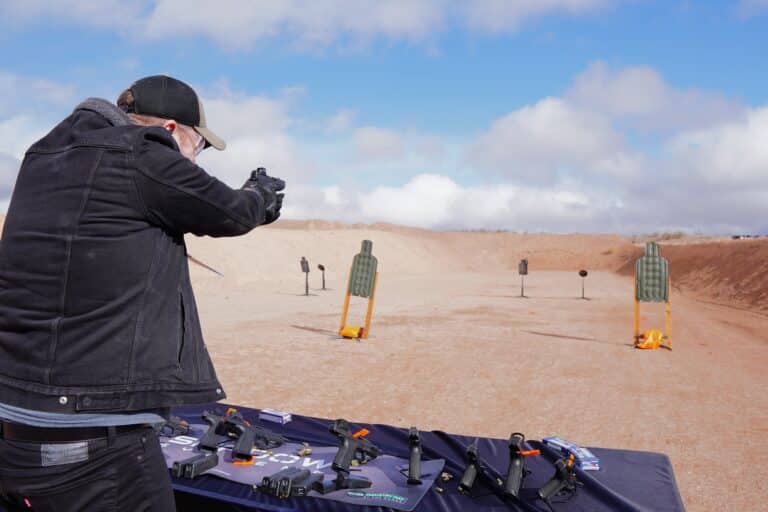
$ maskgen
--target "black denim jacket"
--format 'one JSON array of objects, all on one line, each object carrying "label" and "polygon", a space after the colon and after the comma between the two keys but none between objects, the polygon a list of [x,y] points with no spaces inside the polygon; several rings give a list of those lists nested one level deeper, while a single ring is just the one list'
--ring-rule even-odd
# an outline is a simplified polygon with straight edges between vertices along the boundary
[{"label": "black denim jacket", "polygon": [[264,222],[263,200],[257,193],[229,188],[181,155],[173,138],[163,128],[134,126],[118,108],[104,100],[89,99],[27,151],[21,166],[0,240],[0,402],[25,408],[54,412],[112,412],[138,410],[219,400],[225,397],[204,343],[189,274],[184,234],[219,236],[240,236]]}]

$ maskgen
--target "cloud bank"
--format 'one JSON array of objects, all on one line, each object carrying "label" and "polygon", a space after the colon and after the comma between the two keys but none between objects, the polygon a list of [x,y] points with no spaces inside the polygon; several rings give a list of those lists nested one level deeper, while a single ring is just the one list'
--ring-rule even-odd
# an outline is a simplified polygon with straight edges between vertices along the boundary
[{"label": "cloud bank", "polygon": [[42,0],[27,0],[23,2],[3,2],[0,6],[0,13],[15,25],[30,24],[40,20],[54,20],[101,29],[114,29],[126,37],[144,40],[165,40],[183,36],[204,37],[229,50],[249,49],[260,43],[281,37],[298,48],[312,50],[338,43],[357,45],[376,39],[412,42],[423,41],[453,25],[474,31],[493,33],[516,31],[523,23],[538,17],[560,13],[574,15],[596,12],[613,4],[612,0],[294,0],[219,0],[214,9],[206,0],[141,0],[130,2],[115,0],[88,1],[84,0],[59,0],[53,3]]},{"label": "cloud bank", "polygon": [[[676,88],[650,67],[614,68],[597,61],[575,76],[561,96],[544,97],[508,112],[500,112],[482,131],[451,137],[394,126],[378,126],[366,123],[364,112],[341,106],[328,118],[302,119],[297,102],[311,101],[311,92],[290,88],[273,96],[243,94],[220,84],[200,88],[209,121],[229,143],[226,152],[206,151],[199,163],[233,187],[241,186],[251,168],[262,166],[289,181],[283,217],[332,219],[350,222],[389,222],[436,229],[507,229],[521,231],[647,232],[679,229],[709,233],[754,232],[765,228],[768,204],[768,106],[746,106],[714,92]],[[48,131],[56,120],[0,102],[0,201],[6,200],[25,147]],[[36,88],[67,92],[68,87],[0,72],[0,82],[28,84],[31,98]],[[28,96],[18,88],[14,101],[24,105]],[[659,141],[649,146],[641,136],[649,132]],[[51,94],[53,103],[68,101],[69,92],[59,98]]]}]

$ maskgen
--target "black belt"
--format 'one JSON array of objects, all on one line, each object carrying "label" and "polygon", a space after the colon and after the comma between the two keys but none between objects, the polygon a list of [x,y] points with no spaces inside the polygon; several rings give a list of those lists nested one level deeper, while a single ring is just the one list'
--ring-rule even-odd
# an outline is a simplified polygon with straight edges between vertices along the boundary
[{"label": "black belt", "polygon": [[16,423],[2,422],[2,437],[7,440],[31,442],[64,442],[81,441],[90,439],[105,438],[109,436],[111,430],[113,434],[120,434],[151,427],[147,424],[141,424],[125,425],[113,427],[88,427],[66,428],[51,428],[30,426]]}]

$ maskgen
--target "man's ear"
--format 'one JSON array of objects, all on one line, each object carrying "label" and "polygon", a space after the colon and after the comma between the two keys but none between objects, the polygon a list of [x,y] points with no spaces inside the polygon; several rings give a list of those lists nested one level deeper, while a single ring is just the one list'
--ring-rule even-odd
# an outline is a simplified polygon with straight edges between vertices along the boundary
[{"label": "man's ear", "polygon": [[171,133],[171,134],[175,132],[177,128],[177,124],[175,120],[168,120],[163,123],[163,128],[164,128]]}]

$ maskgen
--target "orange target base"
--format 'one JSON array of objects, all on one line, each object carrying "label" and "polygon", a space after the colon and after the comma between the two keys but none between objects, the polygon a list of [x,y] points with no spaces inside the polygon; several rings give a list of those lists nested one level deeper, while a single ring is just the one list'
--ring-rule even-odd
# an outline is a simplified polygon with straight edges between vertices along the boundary
[{"label": "orange target base", "polygon": [[345,325],[339,330],[339,335],[344,338],[351,339],[359,339],[363,337],[364,329],[363,327],[353,326],[349,325]]},{"label": "orange target base", "polygon": [[667,348],[672,348],[668,341],[668,337],[664,335],[664,333],[658,330],[650,330],[642,333],[635,341],[635,347],[639,349],[644,349],[649,350],[658,349],[666,343],[668,343]]}]

